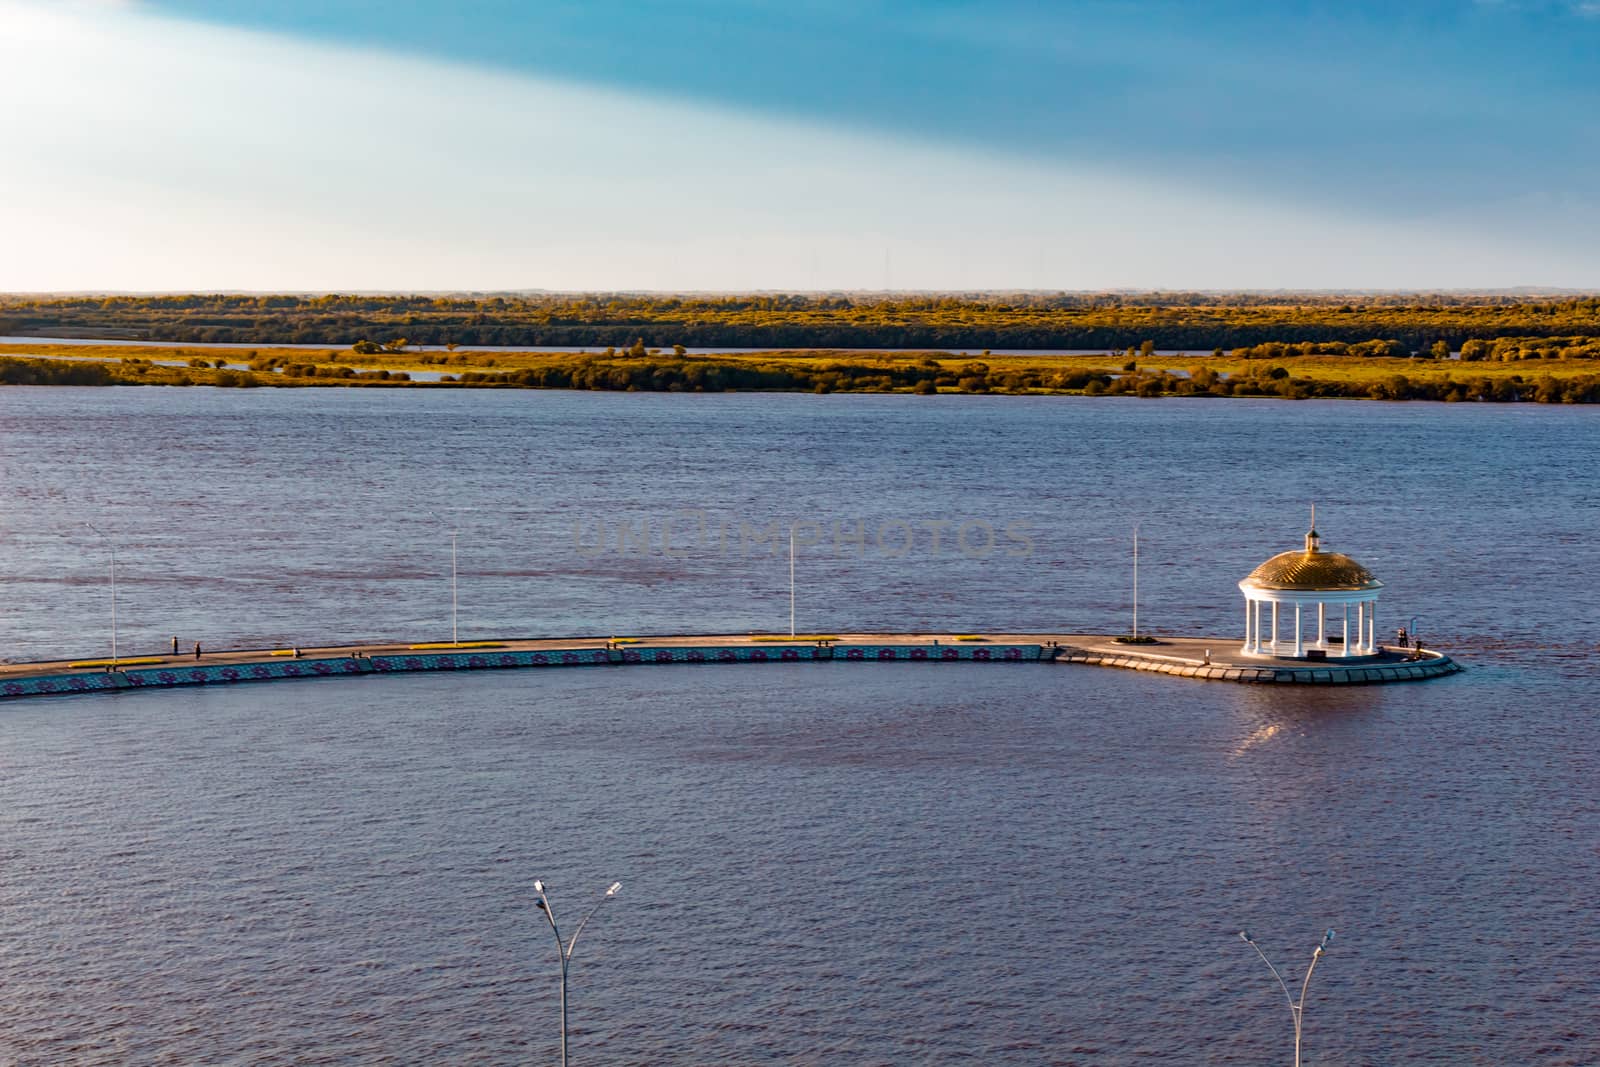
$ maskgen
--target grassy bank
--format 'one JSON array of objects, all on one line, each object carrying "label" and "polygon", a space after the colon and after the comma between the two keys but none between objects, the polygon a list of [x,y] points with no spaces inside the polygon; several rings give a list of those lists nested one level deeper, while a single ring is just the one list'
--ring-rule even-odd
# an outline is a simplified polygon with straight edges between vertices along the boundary
[{"label": "grassy bank", "polygon": [[[1197,357],[1098,355],[957,356],[938,352],[881,354],[838,351],[782,351],[696,356],[657,351],[628,353],[443,352],[276,349],[264,347],[202,350],[183,347],[12,345],[0,359],[0,384],[267,387],[338,386],[436,388],[528,388],[684,392],[779,391],[881,393],[964,393],[1307,398],[1326,397],[1394,400],[1600,403],[1600,365],[1589,359],[1526,358],[1476,361],[1341,355],[1288,355],[1275,360],[1237,354]],[[442,381],[415,381],[418,373],[444,376]]]}]

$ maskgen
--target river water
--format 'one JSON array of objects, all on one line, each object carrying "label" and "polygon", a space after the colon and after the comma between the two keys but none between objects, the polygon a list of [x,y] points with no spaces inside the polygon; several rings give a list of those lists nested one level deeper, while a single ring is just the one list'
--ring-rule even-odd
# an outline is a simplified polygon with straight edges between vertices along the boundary
[{"label": "river water", "polygon": [[1298,692],[1043,665],[780,665],[390,677],[20,701],[0,709],[0,1063],[551,1063],[557,1055],[557,956],[529,889],[542,876],[568,929],[613,878],[624,888],[588,926],[571,965],[572,1060],[608,1064],[1253,1064],[1289,1061],[1292,1027],[1282,992],[1236,931],[1246,926],[1293,981],[1327,926],[1338,929],[1305,1011],[1308,1064],[1592,1064],[1600,1060],[1600,967],[1594,886],[1600,883],[1599,610],[1592,594],[1600,442],[1584,409],[1532,406],[1044,398],[191,389],[0,390],[0,655],[13,660],[110,652],[110,549],[117,553],[117,641],[123,656],[201,640],[211,647],[451,637],[451,531],[455,531],[459,636],[784,630],[789,618],[788,526],[797,526],[795,621],[803,632],[874,628],[1117,630],[1129,625],[1131,526],[1140,524],[1140,626],[1240,639],[1238,579],[1265,556],[1298,545],[1313,498],[1326,547],[1356,555],[1386,582],[1379,629],[1408,625],[1471,669],[1427,684]]}]

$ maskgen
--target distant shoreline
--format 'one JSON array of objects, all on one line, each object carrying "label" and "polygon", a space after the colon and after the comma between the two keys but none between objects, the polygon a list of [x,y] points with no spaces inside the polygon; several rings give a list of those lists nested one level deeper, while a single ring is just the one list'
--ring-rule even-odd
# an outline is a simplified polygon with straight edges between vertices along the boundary
[{"label": "distant shoreline", "polygon": [[431,350],[369,345],[362,349],[239,347],[59,342],[0,345],[0,386],[320,387],[329,386],[675,392],[772,392],[1229,398],[1402,400],[1600,404],[1600,362],[1586,359],[1528,358],[1509,362],[1360,355],[1202,355],[1186,352],[959,355],[943,351],[773,350],[711,354],[654,350],[579,352]]},{"label": "distant shoreline", "polygon": [[381,343],[404,338],[411,344],[586,349],[687,346],[690,350],[1057,351],[1123,351],[1148,344],[1161,351],[1231,351],[1259,345],[1386,346],[1392,355],[1426,354],[1441,344],[1450,352],[1507,339],[1535,338],[1567,348],[1600,345],[1600,297],[1584,294],[1386,293],[1214,293],[1160,292],[652,294],[648,293],[526,294],[178,294],[135,296],[0,295],[0,334],[86,338],[170,339],[176,343],[215,342],[243,346],[302,343],[347,347],[364,338]]},{"label": "distant shoreline", "polygon": [[[350,346],[336,342],[296,343],[196,342],[105,337],[57,337],[15,335],[0,337],[0,353],[19,346],[47,346],[93,350],[112,348],[137,349],[187,349],[235,352],[251,350],[282,352],[345,350]],[[899,348],[798,347],[792,348],[711,346],[686,348],[687,355],[747,355],[782,351],[806,353],[847,353],[858,352],[895,355],[923,354],[934,351],[975,358],[991,356],[1107,356],[1107,350],[1102,348],[1084,349],[1033,348],[989,349],[958,346],[953,349]],[[600,355],[605,346],[555,345],[551,346],[415,344],[406,346],[410,353],[518,353]],[[1170,350],[1160,354],[1168,356],[1205,356],[1212,353],[1209,349]]]}]

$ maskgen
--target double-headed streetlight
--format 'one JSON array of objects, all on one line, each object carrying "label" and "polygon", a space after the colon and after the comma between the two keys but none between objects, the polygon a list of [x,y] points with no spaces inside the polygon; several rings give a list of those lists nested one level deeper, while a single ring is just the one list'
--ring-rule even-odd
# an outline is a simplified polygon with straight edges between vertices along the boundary
[{"label": "double-headed streetlight", "polygon": [[544,914],[556,939],[560,964],[561,1066],[567,1066],[567,991],[568,969],[576,943],[585,925],[606,901],[614,897],[621,887],[621,882],[613,882],[578,924],[570,939],[564,942],[560,933],[542,881],[534,880],[533,887],[539,898],[536,905]]},{"label": "double-headed streetlight", "polygon": [[1312,973],[1334,935],[1334,929],[1326,930],[1321,942],[1314,951],[1303,982],[1298,1003],[1294,999],[1279,973],[1247,931],[1239,931],[1239,937],[1253,948],[1270,970],[1285,994],[1293,1018],[1294,1038],[1294,1066],[1299,1067],[1303,1016],[1305,1000]]},{"label": "double-headed streetlight", "polygon": [[112,667],[116,665],[118,657],[116,570],[115,542],[102,531],[89,522],[83,522],[85,526],[106,541],[110,554],[111,629],[111,653]]}]

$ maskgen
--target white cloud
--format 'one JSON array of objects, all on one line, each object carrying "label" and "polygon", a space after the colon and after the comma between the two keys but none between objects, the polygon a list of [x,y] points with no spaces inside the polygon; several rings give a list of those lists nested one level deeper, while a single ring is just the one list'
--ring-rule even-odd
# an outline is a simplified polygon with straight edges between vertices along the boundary
[{"label": "white cloud", "polygon": [[140,10],[79,11],[0,0],[0,96],[29,103],[0,112],[0,143],[13,147],[0,171],[0,222],[9,254],[0,258],[0,290],[88,289],[852,288],[1157,287],[1396,287],[1600,282],[1595,258],[1567,258],[1443,219],[1402,228],[1197,190],[1182,174],[1160,177],[1097,172],[859,134],[442,63],[158,19]]}]

